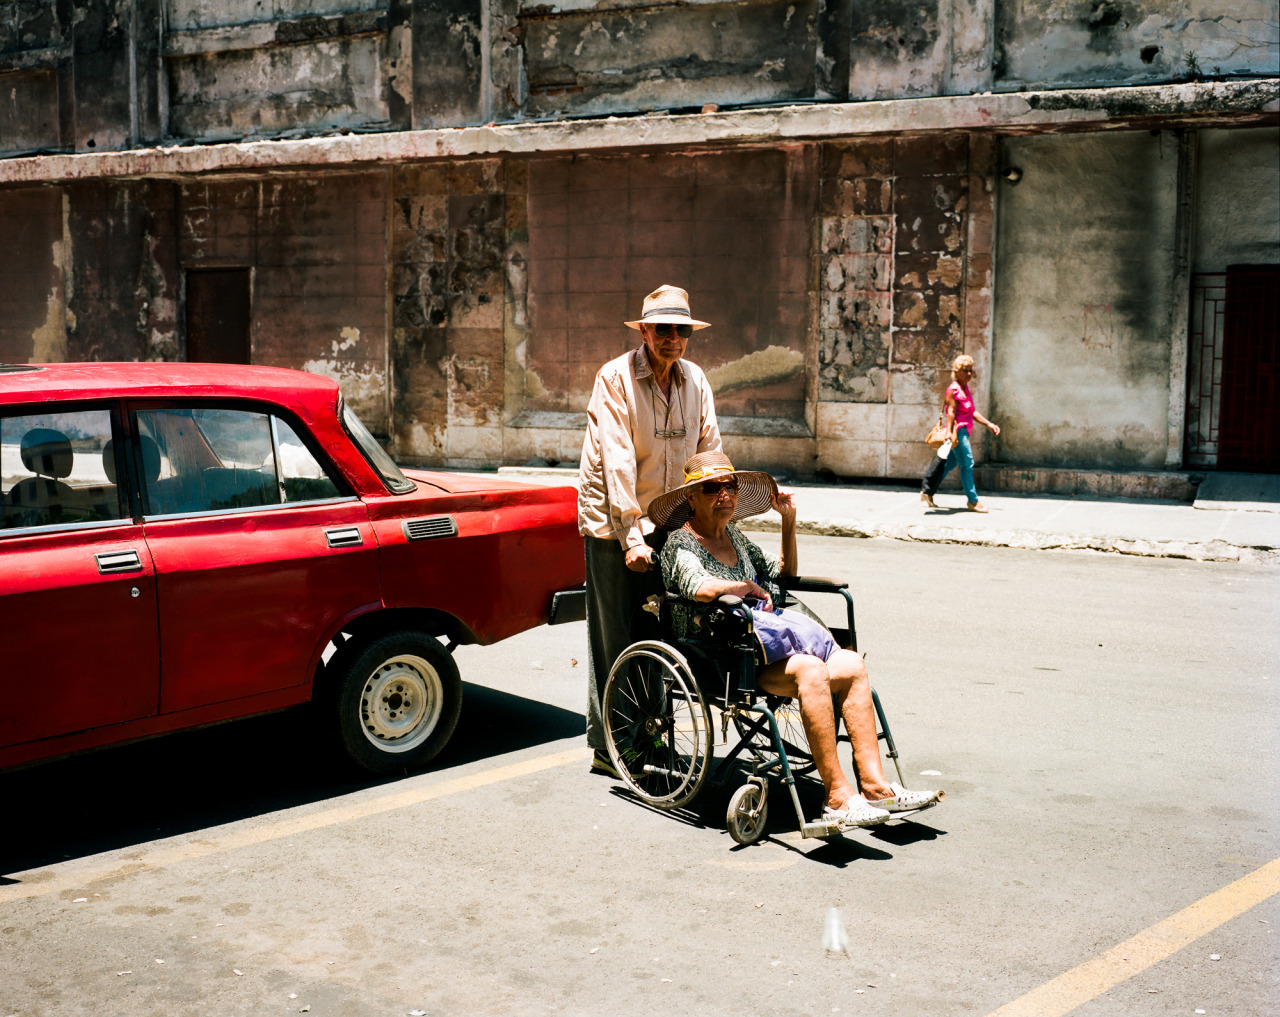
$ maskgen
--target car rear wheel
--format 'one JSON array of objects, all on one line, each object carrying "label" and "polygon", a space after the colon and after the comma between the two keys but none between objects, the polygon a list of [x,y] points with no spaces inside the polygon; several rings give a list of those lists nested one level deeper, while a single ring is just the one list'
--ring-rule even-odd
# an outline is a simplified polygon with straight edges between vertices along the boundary
[{"label": "car rear wheel", "polygon": [[402,772],[425,765],[441,751],[456,727],[461,707],[461,681],[453,658],[434,637],[418,631],[400,631],[377,637],[348,657],[339,674],[336,701],[338,734],[344,751],[355,764],[370,772],[381,774]]}]

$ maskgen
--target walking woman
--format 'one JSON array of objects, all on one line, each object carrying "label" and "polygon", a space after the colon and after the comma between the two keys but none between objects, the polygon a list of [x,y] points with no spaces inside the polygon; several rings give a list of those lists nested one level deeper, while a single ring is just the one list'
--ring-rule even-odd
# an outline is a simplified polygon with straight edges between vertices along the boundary
[{"label": "walking woman", "polygon": [[978,499],[974,479],[971,434],[975,420],[989,429],[993,435],[1000,435],[1000,428],[976,411],[969,386],[974,373],[974,361],[969,355],[958,355],[953,362],[953,381],[945,391],[945,411],[951,448],[942,470],[936,469],[936,463],[932,463],[922,482],[921,500],[930,508],[937,508],[933,498],[946,475],[958,464],[961,471],[961,479],[968,501],[968,510],[983,513],[988,512]]}]

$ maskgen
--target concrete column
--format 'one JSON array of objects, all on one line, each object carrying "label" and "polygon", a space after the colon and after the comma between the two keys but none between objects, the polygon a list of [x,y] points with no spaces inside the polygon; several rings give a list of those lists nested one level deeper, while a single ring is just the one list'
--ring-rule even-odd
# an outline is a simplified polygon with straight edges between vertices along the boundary
[{"label": "concrete column", "polygon": [[1166,466],[1175,470],[1182,467],[1185,428],[1190,286],[1194,245],[1196,163],[1198,131],[1188,130],[1177,132],[1178,155],[1174,266],[1169,313],[1170,369],[1168,448],[1166,452]]}]

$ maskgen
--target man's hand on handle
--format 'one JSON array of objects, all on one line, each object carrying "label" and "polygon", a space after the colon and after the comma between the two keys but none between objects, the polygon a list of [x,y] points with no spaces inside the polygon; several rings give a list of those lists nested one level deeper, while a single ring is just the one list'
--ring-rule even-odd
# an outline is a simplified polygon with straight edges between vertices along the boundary
[{"label": "man's hand on handle", "polygon": [[634,545],[627,548],[625,555],[625,564],[628,569],[639,572],[647,572],[653,568],[653,549],[647,545]]}]

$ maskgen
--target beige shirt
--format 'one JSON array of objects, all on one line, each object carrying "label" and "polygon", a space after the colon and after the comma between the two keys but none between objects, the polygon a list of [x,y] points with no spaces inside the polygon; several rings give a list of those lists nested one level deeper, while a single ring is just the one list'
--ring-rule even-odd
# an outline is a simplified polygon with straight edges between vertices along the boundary
[{"label": "beige shirt", "polygon": [[[644,543],[644,536],[655,528],[645,513],[656,497],[683,484],[683,464],[696,453],[722,449],[712,391],[703,371],[689,361],[679,360],[673,368],[669,400],[655,381],[644,345],[605,364],[597,374],[587,412],[588,424],[581,457],[578,508],[579,530],[583,536],[617,539],[624,549]],[[659,432],[680,436],[658,437]]]}]

